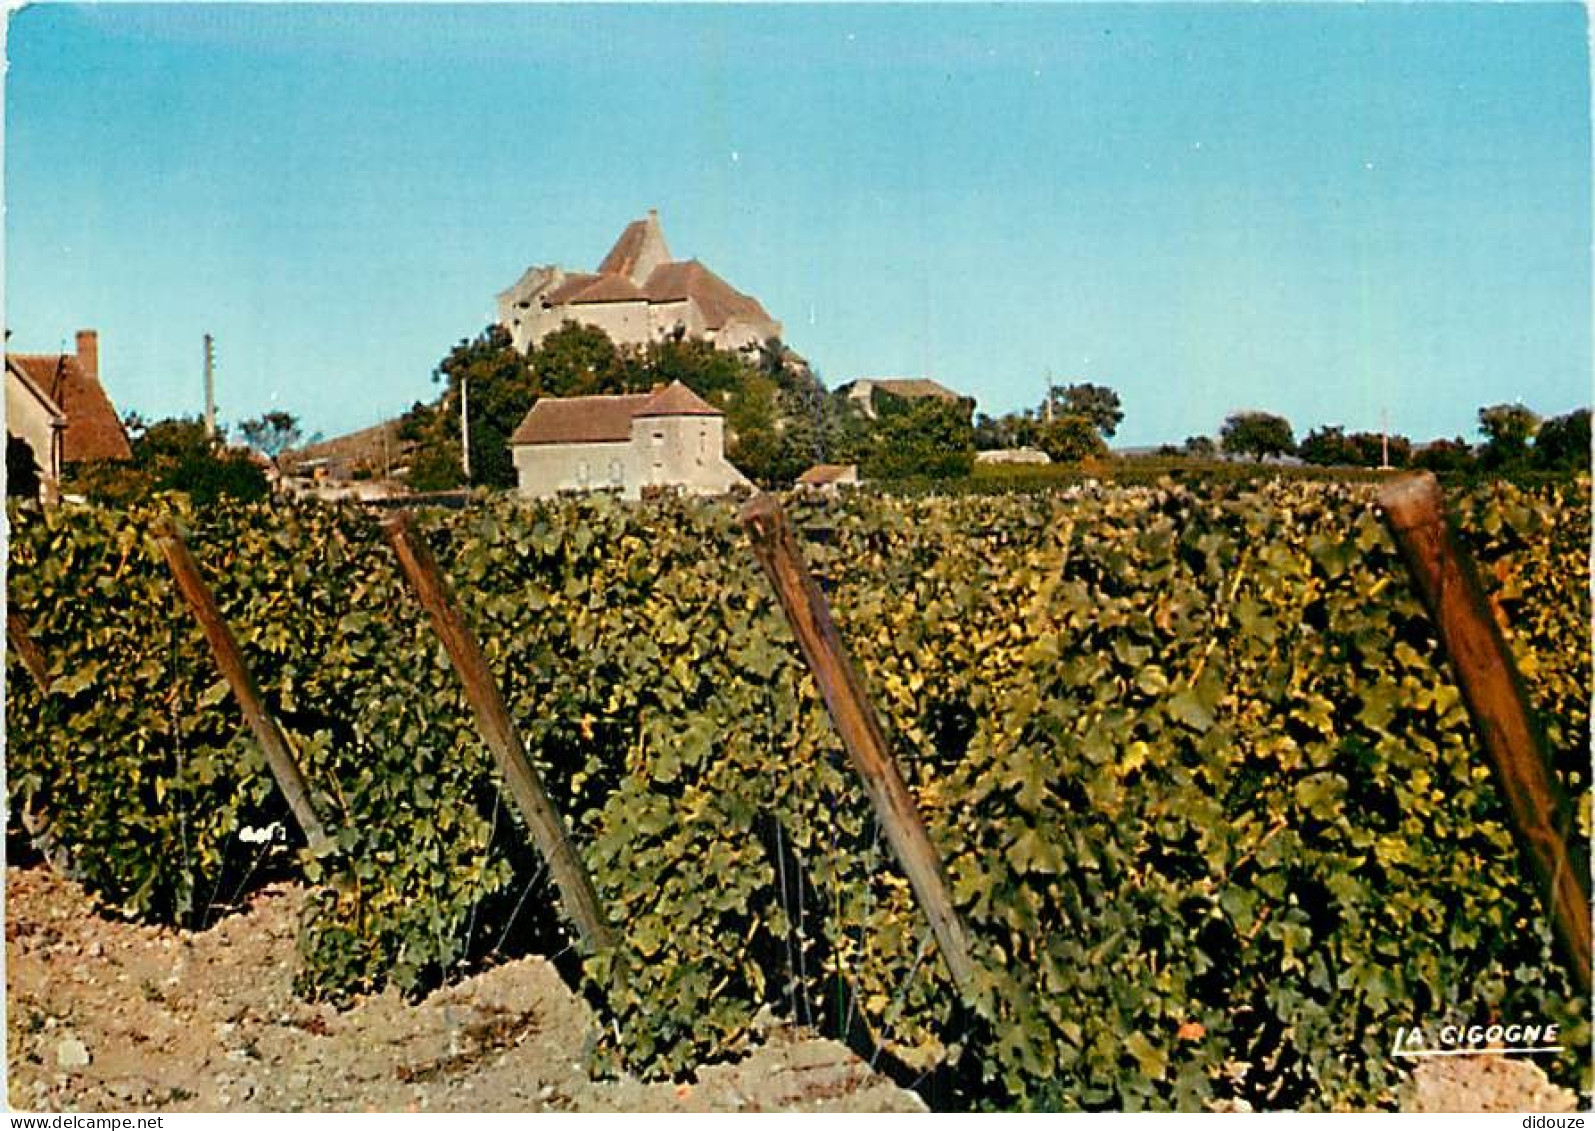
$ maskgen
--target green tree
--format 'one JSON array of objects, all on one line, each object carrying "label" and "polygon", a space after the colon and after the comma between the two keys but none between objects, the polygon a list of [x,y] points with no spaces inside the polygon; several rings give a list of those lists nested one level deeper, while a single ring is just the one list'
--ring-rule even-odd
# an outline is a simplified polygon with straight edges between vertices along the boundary
[{"label": "green tree", "polygon": [[466,481],[461,455],[461,407],[468,406],[472,483],[498,487],[512,487],[516,479],[508,439],[539,395],[581,395],[588,391],[609,391],[622,382],[625,370],[616,351],[602,331],[568,323],[544,339],[544,347],[521,355],[502,326],[489,326],[472,339],[461,340],[437,366],[432,379],[444,387],[435,403],[417,404],[400,420],[399,437],[416,445],[410,464],[409,483],[416,490],[443,490],[458,487]]},{"label": "green tree", "polygon": [[1540,426],[1540,418],[1534,412],[1519,404],[1499,404],[1478,409],[1479,431],[1486,438],[1479,457],[1482,465],[1489,470],[1503,470],[1520,466],[1528,462],[1530,443]]},{"label": "green tree", "polygon": [[1357,464],[1360,460],[1360,452],[1356,444],[1349,439],[1341,426],[1325,426],[1311,430],[1301,441],[1297,453],[1304,462],[1320,466],[1340,466]]},{"label": "green tree", "polygon": [[1548,470],[1587,471],[1590,467],[1591,455],[1591,411],[1586,407],[1570,413],[1546,420],[1540,427],[1534,442],[1534,457],[1537,465]]},{"label": "green tree", "polygon": [[1118,394],[1110,388],[1090,383],[1078,383],[1051,390],[1051,415],[1054,419],[1070,416],[1084,418],[1103,438],[1112,437],[1124,416]]},{"label": "green tree", "polygon": [[1399,468],[1407,466],[1411,462],[1412,445],[1410,439],[1402,435],[1364,432],[1350,434],[1348,441],[1356,451],[1356,464],[1366,467],[1378,467],[1384,464],[1387,450],[1389,466]]},{"label": "green tree", "polygon": [[1182,446],[1182,450],[1185,455],[1195,458],[1208,459],[1216,458],[1218,451],[1218,446],[1212,438],[1204,435],[1195,435],[1186,438]]},{"label": "green tree", "polygon": [[1077,463],[1104,455],[1107,449],[1095,423],[1084,416],[1064,415],[1040,426],[1039,445],[1054,463]]},{"label": "green tree", "polygon": [[1390,467],[1405,467],[1411,458],[1411,441],[1403,436],[1364,432],[1346,434],[1341,426],[1324,426],[1311,431],[1298,445],[1296,454],[1307,463],[1322,466],[1380,467],[1384,462],[1387,445]]},{"label": "green tree", "polygon": [[790,479],[792,475],[785,472],[779,425],[778,389],[773,380],[750,373],[740,387],[720,394],[726,416],[726,454],[731,463],[751,479],[763,485],[771,485],[784,477]]},{"label": "green tree", "polygon": [[514,487],[516,479],[509,439],[537,398],[645,392],[678,380],[727,414],[728,458],[754,480],[771,485],[792,481],[824,450],[825,392],[802,359],[774,338],[749,355],[719,350],[699,339],[673,338],[625,348],[617,347],[600,328],[568,322],[523,354],[514,349],[509,334],[498,326],[487,327],[476,338],[460,341],[438,366],[433,378],[444,386],[435,403],[414,405],[401,421],[399,437],[415,444],[408,481],[415,490],[444,490],[464,483],[459,419],[462,400],[468,403],[472,483],[496,487]]},{"label": "green tree", "polygon": [[868,479],[953,478],[968,476],[974,464],[974,433],[971,421],[972,403],[966,399],[952,401],[934,397],[904,398],[878,392],[875,399],[876,415],[860,466],[860,474]]},{"label": "green tree", "polygon": [[982,450],[1007,450],[1040,447],[1040,435],[1043,425],[1041,410],[1024,410],[1019,412],[1009,413],[995,418],[983,413],[977,415],[974,426],[977,449]]},{"label": "green tree", "polygon": [[[629,378],[635,390],[644,391],[656,385],[667,385],[678,380],[710,403],[723,406],[728,395],[738,390],[750,379],[761,375],[757,366],[738,354],[717,349],[701,339],[684,338],[652,342],[631,352]],[[780,387],[775,373],[764,374],[774,387]]]},{"label": "green tree", "polygon": [[301,445],[304,439],[298,418],[286,411],[275,410],[238,424],[238,434],[243,443],[266,457],[276,464],[283,453]]},{"label": "green tree", "polygon": [[1413,467],[1438,473],[1468,471],[1474,467],[1476,460],[1472,449],[1462,437],[1451,439],[1438,439],[1426,445],[1413,455],[1411,462]]},{"label": "green tree", "polygon": [[1252,411],[1232,414],[1225,421],[1221,431],[1220,442],[1222,450],[1227,454],[1249,456],[1257,460],[1291,454],[1295,449],[1292,427],[1285,418],[1265,412]]},{"label": "green tree", "polygon": [[856,403],[840,393],[832,393],[826,396],[822,421],[824,429],[823,440],[824,458],[818,462],[863,464],[869,456],[873,433],[873,421],[860,410]]},{"label": "green tree", "polygon": [[523,355],[512,349],[507,332],[495,325],[483,333],[490,338],[490,348],[483,353],[495,377],[530,394],[526,407],[539,396],[568,397],[646,391],[649,381],[639,367],[598,327],[568,321]]},{"label": "green tree", "polygon": [[152,492],[179,491],[189,494],[197,504],[208,505],[225,496],[243,500],[263,499],[270,493],[266,474],[250,451],[225,447],[207,434],[204,423],[196,418],[170,418],[146,425],[136,419],[132,445],[133,463],[94,463],[77,469],[70,488],[108,505],[125,505]]},{"label": "green tree", "polygon": [[152,425],[133,444],[134,461],[148,475],[156,491],[172,490],[186,492],[200,505],[209,504],[224,496],[245,500],[263,499],[270,491],[264,471],[247,451],[225,447],[207,435],[204,423],[195,418],[164,419]]}]

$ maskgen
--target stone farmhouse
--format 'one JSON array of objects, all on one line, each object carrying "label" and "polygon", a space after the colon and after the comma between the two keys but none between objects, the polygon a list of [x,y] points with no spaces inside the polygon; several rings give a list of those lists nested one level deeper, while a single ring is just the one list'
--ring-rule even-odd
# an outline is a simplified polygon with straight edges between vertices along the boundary
[{"label": "stone farmhouse", "polygon": [[743,350],[781,336],[782,324],[772,319],[758,300],[736,290],[698,260],[673,261],[656,211],[650,210],[646,218],[630,223],[594,273],[573,272],[557,266],[530,267],[514,285],[497,296],[498,323],[509,331],[516,349],[525,352],[567,321],[599,327],[618,345],[639,345],[677,335],[702,339],[724,350]]},{"label": "stone farmhouse", "polygon": [[877,393],[884,393],[907,399],[935,398],[953,402],[969,399],[932,380],[921,378],[861,378],[839,387],[836,392],[858,407],[868,419],[874,419],[878,416],[875,399]]},{"label": "stone farmhouse", "polygon": [[6,354],[6,434],[28,444],[40,473],[41,493],[47,500],[57,497],[61,475],[71,467],[96,461],[131,460],[132,450],[125,430],[100,380],[97,332],[85,329],[77,333],[75,354]]},{"label": "stone farmhouse", "polygon": [[648,489],[672,488],[699,495],[720,495],[749,482],[724,456],[724,415],[678,381],[650,393],[538,399],[510,438],[520,495],[533,498],[549,497],[567,491],[610,490],[635,501]]}]

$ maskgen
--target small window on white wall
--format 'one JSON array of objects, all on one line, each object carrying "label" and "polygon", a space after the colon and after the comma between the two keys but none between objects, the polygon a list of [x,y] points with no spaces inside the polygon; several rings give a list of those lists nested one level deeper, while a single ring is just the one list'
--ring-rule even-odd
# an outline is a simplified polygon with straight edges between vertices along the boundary
[{"label": "small window on white wall", "polygon": [[622,461],[617,458],[609,461],[609,475],[610,485],[615,488],[624,488],[624,470]]}]

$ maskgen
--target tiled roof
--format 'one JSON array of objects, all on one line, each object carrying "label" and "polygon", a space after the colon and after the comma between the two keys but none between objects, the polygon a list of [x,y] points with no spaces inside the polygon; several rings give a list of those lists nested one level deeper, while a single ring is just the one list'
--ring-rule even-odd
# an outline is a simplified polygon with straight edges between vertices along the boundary
[{"label": "tiled roof", "polygon": [[719,416],[724,415],[677,379],[666,387],[651,394],[643,405],[633,414],[640,417],[683,416]]},{"label": "tiled roof", "polygon": [[671,256],[665,243],[656,212],[650,212],[648,217],[629,224],[598,268],[600,274],[634,278],[639,275],[639,266],[646,268],[648,262],[668,262]]},{"label": "tiled roof", "polygon": [[27,392],[38,401],[45,411],[64,425],[65,421],[65,414],[40,384],[34,378],[25,367],[18,363],[15,357],[7,356],[7,373],[14,373]]},{"label": "tiled roof", "polygon": [[532,444],[622,442],[630,440],[632,418],[638,409],[651,398],[651,394],[605,395],[569,398],[540,398],[532,407],[511,437],[511,444]]},{"label": "tiled roof", "polygon": [[737,291],[696,259],[662,264],[650,274],[643,288],[650,302],[659,303],[691,299],[697,303],[708,329],[718,330],[734,319],[771,322],[770,316],[756,299]]},{"label": "tiled roof", "polygon": [[797,484],[807,486],[823,486],[837,481],[851,474],[856,476],[856,465],[828,465],[822,464],[811,467],[798,478]]},{"label": "tiled roof", "polygon": [[962,396],[932,380],[920,378],[881,378],[879,379],[865,379],[850,384],[855,385],[867,381],[872,388],[898,396],[910,398],[923,397],[938,397],[950,400],[959,400]]},{"label": "tiled roof", "polygon": [[606,275],[600,277],[564,301],[572,305],[625,301],[643,301],[646,297],[642,291],[627,278],[617,275]]},{"label": "tiled roof", "polygon": [[623,276],[630,274],[643,248],[647,235],[647,225],[645,220],[638,220],[630,223],[597,269],[600,274],[611,274]]},{"label": "tiled roof", "polygon": [[7,360],[20,368],[42,388],[66,416],[67,426],[63,435],[62,460],[67,463],[101,460],[127,460],[132,458],[132,451],[125,431],[102,385],[84,372],[73,355],[43,355],[7,354]]},{"label": "tiled roof", "polygon": [[599,274],[573,273],[566,276],[564,280],[546,295],[546,302],[550,305],[559,305],[566,304],[600,279]]},{"label": "tiled roof", "polygon": [[328,439],[318,440],[286,454],[284,463],[291,466],[314,460],[345,460],[379,464],[386,460],[395,464],[402,464],[416,447],[416,442],[399,438],[400,420],[394,419],[361,430]]},{"label": "tiled roof", "polygon": [[721,415],[678,381],[666,388],[652,393],[561,398],[544,397],[535,402],[511,437],[511,444],[543,444],[625,442],[630,440],[632,419],[645,416]]}]

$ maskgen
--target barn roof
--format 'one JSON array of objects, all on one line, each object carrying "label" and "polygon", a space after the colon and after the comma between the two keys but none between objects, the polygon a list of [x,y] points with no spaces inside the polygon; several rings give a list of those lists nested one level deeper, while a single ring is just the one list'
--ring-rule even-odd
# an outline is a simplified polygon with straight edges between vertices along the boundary
[{"label": "barn roof", "polygon": [[634,415],[644,417],[687,416],[719,416],[724,415],[682,383],[678,379],[666,387],[650,394],[647,400]]},{"label": "barn roof", "polygon": [[722,415],[678,381],[661,390],[641,394],[601,395],[566,398],[544,397],[535,402],[511,437],[511,444],[558,444],[624,442],[630,441],[633,418],[646,417]]},{"label": "barn roof", "polygon": [[7,360],[34,381],[62,411],[68,421],[63,434],[62,459],[67,463],[101,460],[128,460],[133,456],[125,430],[101,383],[86,373],[74,355],[7,354]]},{"label": "barn roof", "polygon": [[657,303],[687,300],[696,301],[708,329],[719,329],[734,320],[771,321],[770,316],[757,300],[737,290],[697,260],[663,263],[650,274],[643,288],[650,302]]},{"label": "barn roof", "polygon": [[856,476],[857,468],[854,464],[842,465],[819,464],[811,467],[798,478],[797,483],[803,486],[822,486],[837,482],[849,476]]}]

